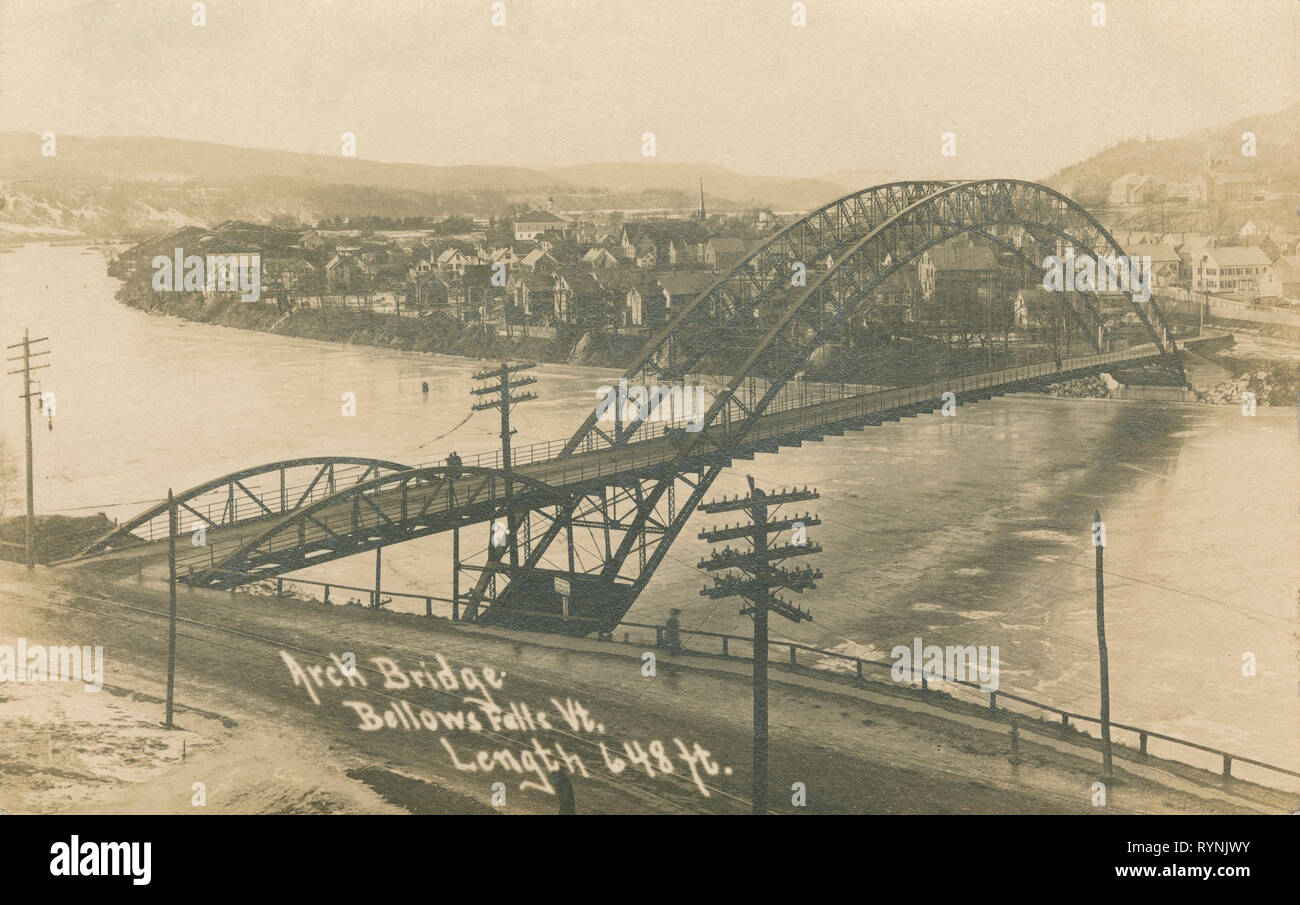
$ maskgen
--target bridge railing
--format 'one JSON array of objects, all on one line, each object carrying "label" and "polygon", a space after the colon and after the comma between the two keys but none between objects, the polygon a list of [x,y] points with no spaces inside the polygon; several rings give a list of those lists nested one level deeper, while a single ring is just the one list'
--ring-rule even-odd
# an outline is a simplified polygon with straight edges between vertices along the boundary
[{"label": "bridge railing", "polygon": [[[1160,351],[1153,345],[1146,344],[1118,351],[1062,359],[1059,369],[1054,361],[1028,365],[976,375],[957,377],[904,387],[890,388],[862,384],[792,381],[763,412],[766,417],[803,409],[815,410],[819,406],[847,400],[863,401],[859,414],[866,415],[940,398],[945,391],[959,393],[1092,368],[1101,364],[1125,362],[1156,357]],[[512,450],[512,466],[521,467],[549,462],[555,459],[567,443],[568,439],[555,439],[517,447]],[[640,426],[636,439],[641,442],[657,439],[690,423],[690,419],[681,418],[671,421],[649,421]],[[493,468],[501,468],[501,451],[495,450],[463,457],[462,464]],[[591,441],[590,436],[578,452],[589,453],[611,448],[602,440]],[[729,406],[720,420],[723,431],[733,420]],[[444,465],[448,462],[443,458],[422,465]],[[808,421],[808,427],[829,419]]]},{"label": "bridge railing", "polygon": [[[1063,360],[1059,368],[1052,362],[898,388],[858,388],[864,391],[819,402],[795,405],[795,397],[781,410],[765,413],[750,441],[801,433],[829,424],[849,422],[911,407],[937,404],[945,393],[961,394],[1048,377],[1067,379],[1070,374],[1111,363],[1146,359],[1159,353],[1152,347],[1137,347],[1103,355],[1081,356]],[[522,473],[553,487],[573,486],[671,462],[678,452],[674,444],[635,443],[620,449],[617,455],[556,458],[565,441],[555,440],[528,447],[528,464],[518,463]],[[299,548],[304,541],[318,540],[330,533],[353,533],[360,530],[381,529],[400,519],[397,494],[380,488],[372,496],[370,505],[357,508],[342,507],[330,513],[320,512],[301,526],[301,533],[287,530],[272,535],[259,545],[256,552],[267,555]],[[198,571],[216,566],[224,553],[238,549],[244,539],[228,539],[182,554],[182,566]],[[489,477],[484,500],[495,501],[502,497],[503,483]],[[709,429],[728,435],[734,423],[726,418]],[[486,456],[462,461],[466,465],[495,460]],[[416,479],[410,486],[417,489],[432,483]],[[430,512],[444,511],[445,501],[439,501]],[[655,424],[660,433],[670,425]]]},{"label": "bridge railing", "polygon": [[[1001,710],[1013,717],[1024,714],[998,705],[999,700],[1016,702],[1057,717],[1062,731],[1070,726],[1070,722],[1102,725],[1099,717],[1076,712],[1011,692],[985,689],[980,683],[932,674],[923,669],[909,669],[910,679],[908,686],[919,690],[924,695],[930,693],[931,681],[972,690],[987,697],[989,709],[994,712]],[[1147,757],[1149,739],[1157,739],[1178,747],[1208,753],[1222,760],[1222,776],[1231,778],[1233,763],[1244,764],[1294,779],[1300,779],[1300,771],[1248,757],[1150,729],[1111,721],[1111,729],[1132,733],[1139,741],[1138,755]],[[769,644],[769,662],[779,667],[804,667],[845,675],[839,670],[828,669],[820,664],[799,663],[798,655],[800,651],[834,662],[841,662],[853,668],[856,679],[866,681],[863,668],[894,671],[897,664],[813,647],[792,641],[772,640]],[[742,635],[678,628],[676,635],[716,639],[720,642],[716,655],[699,651],[691,652],[752,661],[753,638]],[[616,628],[632,628],[654,630],[656,648],[664,648],[670,633],[666,625],[631,622],[620,622]],[[737,643],[751,651],[751,657],[737,656],[732,646]],[[772,650],[788,650],[788,658],[772,657]],[[614,641],[614,631],[600,634],[601,640]],[[562,620],[560,616],[547,614],[552,620]],[[632,643],[626,634],[624,643]]]}]

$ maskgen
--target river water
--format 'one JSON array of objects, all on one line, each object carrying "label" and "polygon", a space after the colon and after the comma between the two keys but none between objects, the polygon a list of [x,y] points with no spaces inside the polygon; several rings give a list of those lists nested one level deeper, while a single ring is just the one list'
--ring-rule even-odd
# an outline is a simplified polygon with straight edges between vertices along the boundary
[{"label": "river water", "polygon": [[[795,625],[773,617],[773,636],[886,660],[896,644],[998,645],[1001,689],[1088,713],[1097,713],[1098,675],[1091,523],[1098,508],[1106,525],[1106,617],[1113,719],[1300,769],[1300,449],[1294,410],[1262,408],[1251,418],[1234,408],[1011,396],[959,408],[956,417],[923,416],[736,463],[715,485],[716,494],[744,492],[745,473],[767,486],[812,484],[823,496],[810,506],[825,522],[810,531],[825,578],[798,599],[816,621]],[[454,429],[467,416],[475,361],[293,339],[151,316],[116,303],[103,251],[33,243],[0,253],[0,297],[5,345],[20,338],[24,326],[52,340],[42,387],[58,394],[53,431],[41,418],[36,435],[37,511],[129,517],[163,495],[235,469],[295,456],[348,453],[414,463],[494,449],[498,426],[487,412]],[[703,575],[694,565],[709,549],[695,535],[715,520],[700,515],[682,534],[628,619],[656,623],[678,606],[686,628],[748,634],[750,627],[733,602],[700,598]],[[539,400],[516,408],[517,445],[567,436],[593,406],[596,387],[619,375],[608,370],[545,364],[537,369]],[[448,595],[445,541],[434,537],[384,551],[385,589]],[[366,586],[374,578],[372,555],[312,569],[311,577]],[[21,456],[22,426],[17,377],[11,377],[0,406],[0,433]],[[345,391],[358,399],[355,418],[341,415]]]}]

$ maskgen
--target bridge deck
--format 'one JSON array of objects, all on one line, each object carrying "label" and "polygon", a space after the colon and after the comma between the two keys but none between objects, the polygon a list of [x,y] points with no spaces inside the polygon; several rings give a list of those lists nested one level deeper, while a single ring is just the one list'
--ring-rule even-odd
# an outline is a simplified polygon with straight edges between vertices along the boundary
[{"label": "bridge deck", "polygon": [[[258,574],[281,574],[337,555],[337,538],[373,535],[362,541],[366,549],[499,517],[505,489],[502,477],[482,474],[472,479],[410,481],[404,490],[394,484],[368,495],[364,506],[345,498],[317,510],[306,520],[292,514],[270,516],[208,531],[206,546],[195,548],[184,537],[177,552],[180,572],[200,572],[211,567],[277,522],[299,521],[299,528],[274,534],[257,548],[266,559]],[[1160,358],[1155,345],[1143,345],[1112,353],[1074,357],[1060,362],[1027,366],[897,388],[887,388],[811,404],[796,404],[764,413],[746,438],[731,437],[731,423],[724,421],[708,430],[686,465],[700,468],[835,432],[938,408],[949,391],[961,402],[1042,381],[1067,379],[1101,371],[1114,364],[1140,364]],[[515,473],[563,491],[598,487],[655,471],[676,459],[681,439],[661,433],[646,440],[517,466]],[[525,505],[537,505],[544,498],[537,488],[515,483],[514,498]],[[125,547],[123,554],[151,556],[165,553],[165,542]]]}]

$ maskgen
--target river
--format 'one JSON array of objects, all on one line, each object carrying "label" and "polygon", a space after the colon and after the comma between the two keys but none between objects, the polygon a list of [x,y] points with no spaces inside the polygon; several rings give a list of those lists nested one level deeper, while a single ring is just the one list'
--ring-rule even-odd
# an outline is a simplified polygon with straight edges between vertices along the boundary
[{"label": "river", "polygon": [[[897,643],[998,645],[1001,688],[1083,712],[1097,713],[1098,679],[1091,523],[1098,508],[1106,525],[1106,617],[1113,719],[1300,769],[1300,447],[1294,410],[1261,407],[1249,418],[1236,408],[1011,396],[959,408],[956,417],[923,416],[736,463],[714,486],[716,494],[744,492],[747,473],[764,485],[812,485],[823,495],[810,506],[825,522],[809,531],[825,552],[812,558],[826,576],[798,599],[816,621],[795,625],[773,617],[773,636],[886,660]],[[294,339],[151,316],[117,303],[102,250],[30,243],[0,252],[0,297],[5,345],[20,339],[23,327],[50,339],[42,387],[57,394],[53,430],[40,418],[36,433],[37,511],[129,517],[160,496],[242,467],[308,454],[354,454],[414,463],[495,448],[497,425],[487,412],[452,430],[467,416],[476,361]],[[709,549],[695,534],[715,519],[699,515],[682,534],[628,619],[658,623],[679,606],[686,628],[748,634],[750,627],[733,602],[702,599],[703,574],[694,565]],[[516,408],[517,445],[568,436],[594,404],[596,387],[619,375],[606,370],[544,364],[536,370],[538,400]],[[384,551],[385,589],[447,595],[444,541],[435,537]],[[13,454],[22,455],[19,377],[11,377],[0,407],[0,430]],[[373,556],[313,569],[314,576],[361,585],[373,580]],[[355,418],[341,415],[345,391],[358,399]]]}]

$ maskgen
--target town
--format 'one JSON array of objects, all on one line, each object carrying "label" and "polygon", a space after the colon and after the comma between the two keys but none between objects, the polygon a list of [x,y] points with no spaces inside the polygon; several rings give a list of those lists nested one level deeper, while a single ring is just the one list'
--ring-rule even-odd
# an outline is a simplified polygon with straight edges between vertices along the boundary
[{"label": "town", "polygon": [[[200,291],[176,293],[187,300],[182,316],[275,330],[305,311],[327,320],[330,310],[372,314],[374,326],[399,317],[412,326],[385,342],[417,350],[481,354],[532,339],[531,354],[564,362],[585,349],[606,351],[591,363],[612,364],[670,321],[674,313],[738,266],[749,267],[760,282],[812,280],[833,268],[834,260],[790,261],[788,273],[760,272],[756,250],[803,214],[763,208],[709,211],[702,181],[695,210],[556,210],[555,204],[487,216],[325,218],[314,224],[272,225],[232,220],[210,228],[191,226],[155,236],[119,254],[109,272],[124,282],[120,297],[139,308],[169,310],[150,285],[150,261],[180,249],[209,257],[261,254],[261,306],[273,314],[250,324],[248,313],[229,310],[249,295],[209,280]],[[1129,281],[1099,279],[1095,299],[1118,333],[1140,331],[1142,317],[1130,304],[1130,294],[1153,299],[1168,319],[1198,333],[1208,319],[1229,326],[1280,325],[1284,331],[1300,328],[1300,231],[1250,214],[1280,196],[1255,182],[1251,171],[1210,147],[1194,183],[1165,182],[1153,175],[1127,172],[1089,209],[1115,238],[1117,259],[1142,263]],[[848,326],[847,345],[921,343],[939,333],[949,340],[946,354],[987,356],[989,362],[1013,363],[1012,347],[1050,346],[1066,355],[1077,342],[1048,283],[1055,267],[1019,259],[992,238],[966,233],[929,250],[880,288]],[[870,379],[870,373],[845,373],[830,348],[816,362],[825,374]],[[353,339],[351,334],[318,330],[311,338]]]}]

